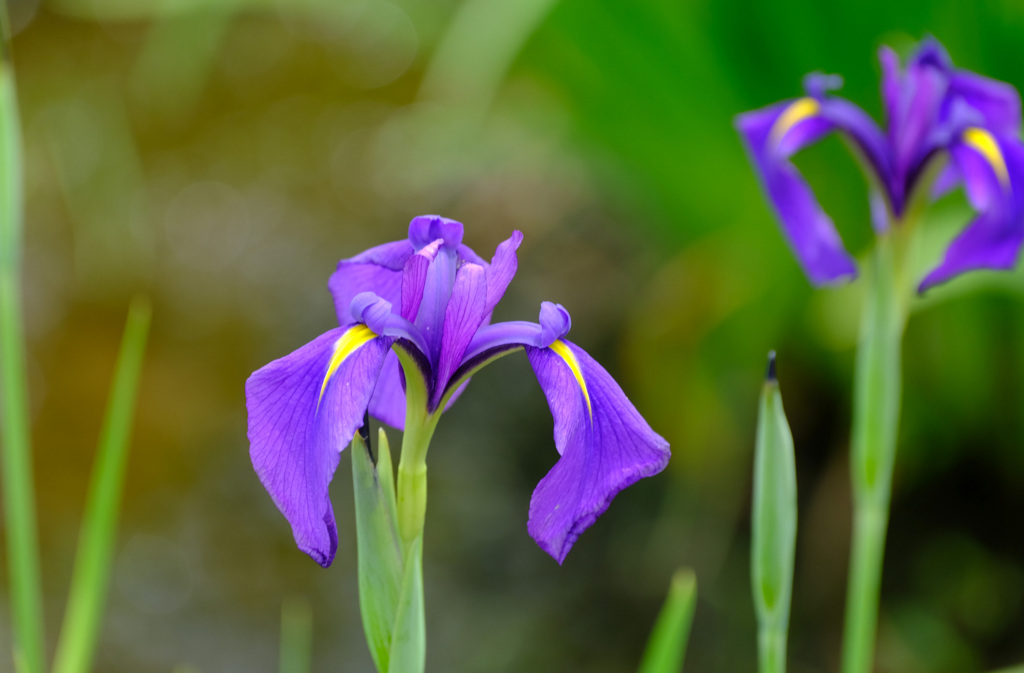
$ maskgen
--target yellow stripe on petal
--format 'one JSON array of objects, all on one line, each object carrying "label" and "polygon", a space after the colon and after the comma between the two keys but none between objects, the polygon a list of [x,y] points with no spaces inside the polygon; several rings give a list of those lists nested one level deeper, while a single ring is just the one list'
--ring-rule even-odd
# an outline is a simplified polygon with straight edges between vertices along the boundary
[{"label": "yellow stripe on petal", "polygon": [[769,135],[769,144],[773,147],[777,147],[789,131],[799,123],[817,115],[820,110],[820,105],[814,98],[804,97],[797,100],[790,104],[776,120],[773,125]]},{"label": "yellow stripe on petal", "polygon": [[317,406],[319,406],[329,381],[344,361],[360,347],[377,336],[370,328],[363,324],[357,324],[345,331],[335,344],[333,354],[321,386]]},{"label": "yellow stripe on petal", "polygon": [[964,131],[962,136],[964,143],[981,154],[993,169],[1003,187],[1009,189],[1010,185],[1009,176],[1004,157],[994,137],[986,130],[975,127],[969,127]]},{"label": "yellow stripe on petal", "polygon": [[566,343],[560,340],[556,340],[550,345],[550,349],[554,352],[567,364],[576,380],[582,392],[587,404],[588,410],[588,415],[592,416],[592,411],[591,402],[586,383],[583,376],[578,362],[574,354]]}]

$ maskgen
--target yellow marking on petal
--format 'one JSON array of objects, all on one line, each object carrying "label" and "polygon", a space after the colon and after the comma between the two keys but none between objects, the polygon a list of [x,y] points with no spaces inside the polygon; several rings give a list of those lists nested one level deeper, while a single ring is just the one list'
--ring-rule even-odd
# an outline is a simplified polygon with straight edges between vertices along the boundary
[{"label": "yellow marking on petal", "polygon": [[1003,187],[1009,189],[1010,184],[1008,172],[1004,158],[998,144],[992,135],[986,130],[975,127],[969,127],[962,134],[964,143],[981,154],[993,169]]},{"label": "yellow marking on petal", "polygon": [[322,399],[328,382],[343,362],[360,347],[377,336],[369,327],[363,324],[358,324],[345,331],[334,345],[334,351],[320,389],[317,407]]},{"label": "yellow marking on petal", "polygon": [[587,387],[578,362],[574,354],[565,342],[560,340],[556,340],[550,345],[550,349],[556,353],[567,364],[576,380],[583,394],[587,404],[588,409],[588,413],[592,418],[592,411],[591,402]]},{"label": "yellow marking on petal", "polygon": [[814,98],[804,97],[797,100],[790,104],[776,120],[773,125],[769,135],[769,146],[777,147],[789,131],[799,123],[817,115],[820,110],[820,105]]}]

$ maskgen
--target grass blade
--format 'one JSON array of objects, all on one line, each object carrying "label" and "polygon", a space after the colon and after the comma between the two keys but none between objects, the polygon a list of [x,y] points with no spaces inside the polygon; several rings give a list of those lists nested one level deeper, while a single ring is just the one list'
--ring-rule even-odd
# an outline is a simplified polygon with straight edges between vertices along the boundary
[{"label": "grass blade", "polygon": [[311,669],[312,641],[312,610],[307,600],[296,598],[286,599],[282,606],[281,635],[279,673],[310,673]]},{"label": "grass blade", "polygon": [[695,574],[689,569],[680,569],[674,574],[665,603],[655,623],[638,669],[639,673],[681,673],[696,603],[697,587]]},{"label": "grass blade", "polygon": [[90,668],[100,628],[111,567],[137,392],[151,316],[151,307],[147,299],[137,297],[131,304],[117,362],[113,384],[102,428],[87,499],[69,597],[54,666],[54,673],[86,673]]},{"label": "grass blade", "polygon": [[25,366],[26,350],[22,326],[21,297],[21,251],[23,220],[23,184],[20,127],[13,70],[7,49],[8,28],[5,4],[0,3],[0,155],[0,412],[3,421],[0,429],[3,500],[6,524],[13,635],[13,649],[16,669],[22,673],[42,673],[44,665],[44,639],[41,584],[28,403],[28,391]]}]

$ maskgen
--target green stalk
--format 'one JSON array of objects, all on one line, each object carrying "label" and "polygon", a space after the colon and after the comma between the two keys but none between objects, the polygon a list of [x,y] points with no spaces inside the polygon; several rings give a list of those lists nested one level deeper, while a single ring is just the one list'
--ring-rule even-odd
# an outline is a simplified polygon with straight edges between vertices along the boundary
[{"label": "green stalk", "polygon": [[90,669],[102,622],[104,607],[114,553],[118,519],[129,450],[129,441],[151,314],[150,301],[138,297],[131,304],[116,366],[114,379],[102,428],[84,513],[78,548],[63,626],[55,657],[53,673],[87,673]]},{"label": "green stalk", "polygon": [[28,390],[25,365],[26,351],[22,328],[21,283],[20,279],[23,208],[23,189],[20,127],[13,70],[6,49],[7,22],[5,5],[0,3],[1,52],[0,61],[0,369],[0,410],[3,425],[0,429],[3,499],[5,516],[13,633],[13,650],[16,669],[22,673],[42,673],[44,666],[44,638],[41,585],[28,402]]},{"label": "green stalk", "polygon": [[869,673],[873,666],[881,577],[899,418],[901,389],[901,345],[907,314],[907,285],[903,277],[908,239],[914,229],[905,222],[895,224],[890,232],[879,236],[870,265],[865,274],[865,297],[855,373],[853,422],[851,446],[851,476],[854,504],[853,534],[842,657],[842,673]]},{"label": "green stalk", "polygon": [[427,476],[426,457],[429,445],[441,414],[428,412],[428,394],[423,377],[415,360],[401,348],[395,348],[405,372],[407,405],[406,417],[397,480],[397,494],[398,524],[404,547],[407,551],[414,541],[421,537],[424,528],[427,490]]}]

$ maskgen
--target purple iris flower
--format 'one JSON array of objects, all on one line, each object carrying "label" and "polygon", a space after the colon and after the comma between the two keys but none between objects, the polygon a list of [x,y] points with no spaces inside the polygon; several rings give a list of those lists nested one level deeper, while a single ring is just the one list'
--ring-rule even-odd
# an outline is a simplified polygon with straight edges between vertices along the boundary
[{"label": "purple iris flower", "polygon": [[555,445],[561,457],[535,489],[530,504],[528,530],[539,546],[561,563],[579,535],[605,511],[616,494],[639,479],[660,472],[669,461],[669,444],[651,429],[609,374],[583,350],[565,338],[570,328],[570,314],[560,305],[543,302],[538,323],[516,321],[490,324],[490,316],[516,272],[520,231],[499,245],[490,264],[462,243],[463,224],[434,215],[412,219],[408,239],[379,246],[339,263],[329,282],[341,326],[254,372],[246,383],[251,460],[261,481],[291,525],[297,546],[325,567],[334,560],[338,536],[327,488],[344,449],[368,413],[401,429],[406,415],[405,374],[394,351],[400,349],[415,363],[427,389],[427,414],[439,413],[457,398],[473,373],[490,360],[524,348],[553,414]]},{"label": "purple iris flower", "polygon": [[889,128],[884,133],[867,114],[851,102],[827,92],[840,86],[841,78],[814,73],[804,79],[805,96],[739,115],[736,123],[766,193],[780,220],[786,237],[812,283],[819,285],[849,280],[857,271],[833,224],[789,159],[793,154],[834,130],[844,133],[861,154],[874,177],[870,203],[876,232],[885,233],[891,220],[901,221],[917,188],[927,189],[922,178],[933,161],[946,154],[950,159],[937,178],[929,196],[934,197],[962,184],[977,215],[949,246],[941,263],[921,281],[919,292],[973,269],[1009,269],[1015,264],[1024,236],[1024,147],[1020,142],[1021,106],[1018,92],[1010,85],[953,67],[945,49],[933,38],[924,39],[903,69],[894,51],[881,47],[882,96]]}]

